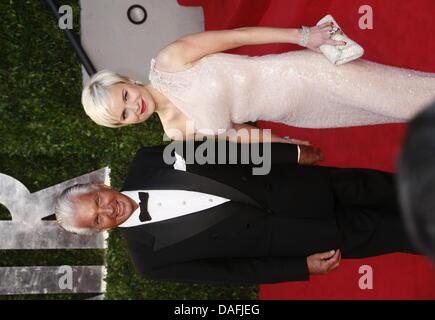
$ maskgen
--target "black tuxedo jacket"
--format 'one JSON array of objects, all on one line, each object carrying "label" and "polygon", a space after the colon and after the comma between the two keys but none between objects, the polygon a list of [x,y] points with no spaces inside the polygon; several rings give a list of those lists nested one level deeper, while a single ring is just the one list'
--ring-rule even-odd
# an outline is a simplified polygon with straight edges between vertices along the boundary
[{"label": "black tuxedo jacket", "polygon": [[[188,164],[186,172],[177,170],[163,162],[162,156],[164,147],[143,148],[138,151],[129,169],[122,191],[160,189],[197,191],[216,195],[232,200],[215,207],[169,220],[126,228],[119,228],[127,243],[130,255],[139,274],[148,279],[197,282],[247,284],[270,283],[295,280],[305,280],[309,278],[306,261],[308,255],[338,247],[338,238],[329,168],[301,166],[297,165],[297,146],[288,144],[272,143],[272,168],[269,174],[264,176],[251,175],[253,164],[240,165]],[[195,142],[195,148],[200,147],[200,142]],[[228,148],[233,143],[227,142]]]}]

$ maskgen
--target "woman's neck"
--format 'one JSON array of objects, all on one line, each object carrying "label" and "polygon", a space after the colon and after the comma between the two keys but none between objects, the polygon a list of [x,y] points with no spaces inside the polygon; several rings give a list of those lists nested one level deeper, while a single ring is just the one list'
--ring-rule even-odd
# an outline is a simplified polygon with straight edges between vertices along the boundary
[{"label": "woman's neck", "polygon": [[161,93],[154,88],[151,84],[149,84],[145,86],[145,87],[151,95],[153,99],[155,104],[155,108],[154,111],[158,114],[160,115],[166,112],[168,108],[168,104],[169,100]]}]

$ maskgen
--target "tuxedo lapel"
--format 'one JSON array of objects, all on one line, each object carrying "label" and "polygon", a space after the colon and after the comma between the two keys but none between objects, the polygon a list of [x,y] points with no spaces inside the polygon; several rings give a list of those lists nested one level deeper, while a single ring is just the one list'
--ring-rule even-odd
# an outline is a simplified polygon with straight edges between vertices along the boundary
[{"label": "tuxedo lapel", "polygon": [[144,183],[130,180],[128,184],[124,185],[124,191],[133,190],[182,190],[206,193],[232,200],[221,205],[217,206],[198,212],[182,216],[177,218],[146,224],[136,227],[132,227],[133,229],[140,228],[145,231],[154,236],[153,250],[159,250],[171,245],[180,242],[197,234],[207,229],[230,216],[234,211],[229,209],[236,204],[243,204],[261,208],[259,204],[248,196],[234,188],[200,175],[183,171],[167,169],[157,171]]},{"label": "tuxedo lapel", "polygon": [[206,193],[232,200],[223,204],[201,211],[185,215],[177,218],[150,223],[135,227],[130,228],[135,229],[140,228],[154,237],[152,244],[154,251],[159,250],[187,239],[209,228],[233,214],[233,207],[238,208],[237,204],[244,204],[260,208],[262,207],[247,195],[232,187],[203,176],[189,172],[164,168],[166,169],[157,170],[152,174],[148,175],[146,179],[142,179],[141,175],[133,176],[126,180],[123,191],[140,190],[182,190]]},{"label": "tuxedo lapel", "polygon": [[157,251],[192,237],[204,231],[234,214],[230,207],[231,203],[227,202],[218,206],[194,213],[175,218],[153,223],[145,224],[141,226],[143,230],[154,236],[153,250]]},{"label": "tuxedo lapel", "polygon": [[256,201],[244,193],[232,187],[207,177],[205,177],[195,173],[165,168],[154,172],[145,178],[140,175],[135,176],[133,175],[127,178],[122,191],[141,190],[182,190],[206,193],[222,197],[237,202],[243,203],[261,208],[261,205]]},{"label": "tuxedo lapel", "polygon": [[171,219],[161,221],[154,223],[150,223],[128,228],[121,228],[121,232],[130,240],[134,242],[145,244],[153,249],[153,251],[157,251],[181,242],[209,229],[228,218],[237,214],[240,219],[241,215],[245,215],[247,223],[265,214],[264,212],[256,209],[249,210],[249,214],[246,214],[245,205],[229,201],[220,205],[198,212]]}]

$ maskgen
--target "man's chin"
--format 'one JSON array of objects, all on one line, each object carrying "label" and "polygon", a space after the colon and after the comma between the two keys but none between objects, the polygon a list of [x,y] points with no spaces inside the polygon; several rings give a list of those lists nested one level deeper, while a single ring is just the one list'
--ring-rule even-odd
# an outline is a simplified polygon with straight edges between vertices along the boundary
[{"label": "man's chin", "polygon": [[116,222],[116,226],[113,227],[117,227],[122,224],[129,219],[133,212],[128,212],[130,213],[125,213],[121,214],[120,218],[119,216]]}]

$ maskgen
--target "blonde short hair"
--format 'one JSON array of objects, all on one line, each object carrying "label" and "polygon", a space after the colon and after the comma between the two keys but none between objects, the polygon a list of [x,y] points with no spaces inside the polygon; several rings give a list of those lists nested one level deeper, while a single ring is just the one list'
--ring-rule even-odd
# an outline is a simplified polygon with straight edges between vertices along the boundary
[{"label": "blonde short hair", "polygon": [[125,124],[116,123],[120,120],[112,115],[109,108],[109,104],[110,98],[107,89],[112,85],[120,83],[129,83],[127,82],[136,83],[131,79],[108,70],[102,70],[92,76],[82,92],[82,104],[87,115],[96,123],[103,126],[114,128],[124,126]]}]

